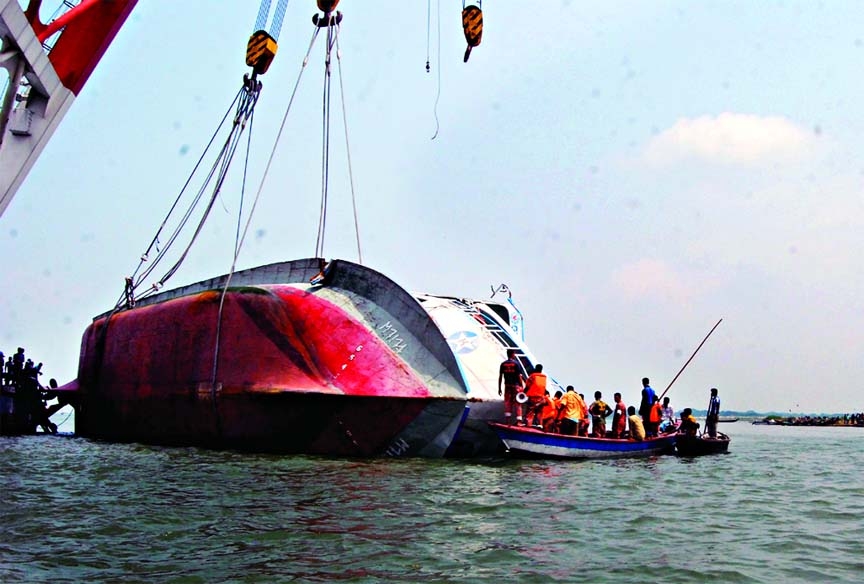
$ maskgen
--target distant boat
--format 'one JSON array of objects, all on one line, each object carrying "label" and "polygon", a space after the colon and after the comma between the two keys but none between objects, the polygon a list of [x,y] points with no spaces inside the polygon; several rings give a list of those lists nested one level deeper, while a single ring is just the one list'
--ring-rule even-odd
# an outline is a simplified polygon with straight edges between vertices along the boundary
[{"label": "distant boat", "polygon": [[509,451],[517,455],[537,458],[584,459],[643,457],[664,454],[674,453],[675,434],[670,434],[639,441],[626,439],[597,438],[573,436],[545,432],[538,429],[494,423],[489,424]]},{"label": "distant boat", "polygon": [[712,438],[705,434],[701,436],[690,436],[683,434],[676,435],[675,440],[675,445],[676,451],[679,456],[695,456],[711,454],[726,453],[728,449],[731,438],[727,435],[719,432],[716,438]]},{"label": "distant boat", "polygon": [[740,419],[737,417],[719,417],[717,422],[724,423],[731,423],[736,422]]}]

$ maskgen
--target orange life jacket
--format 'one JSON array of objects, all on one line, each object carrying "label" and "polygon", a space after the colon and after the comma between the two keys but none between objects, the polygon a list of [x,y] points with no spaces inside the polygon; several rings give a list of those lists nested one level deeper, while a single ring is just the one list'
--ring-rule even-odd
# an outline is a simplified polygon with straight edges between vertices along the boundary
[{"label": "orange life jacket", "polygon": [[541,412],[541,419],[545,420],[548,419],[554,419],[557,415],[558,411],[558,405],[556,401],[551,397],[547,396]]},{"label": "orange life jacket", "polygon": [[655,402],[651,408],[649,414],[649,421],[653,423],[657,423],[659,424],[662,419],[662,407],[659,402]]},{"label": "orange life jacket", "polygon": [[535,372],[530,375],[525,386],[525,392],[528,397],[542,397],[545,395],[547,382],[547,378],[545,374]]}]

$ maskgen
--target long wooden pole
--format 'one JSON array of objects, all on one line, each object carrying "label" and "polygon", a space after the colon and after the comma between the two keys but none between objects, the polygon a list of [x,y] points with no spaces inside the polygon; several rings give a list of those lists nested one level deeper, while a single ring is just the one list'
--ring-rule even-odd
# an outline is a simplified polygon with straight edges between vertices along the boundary
[{"label": "long wooden pole", "polygon": [[667,387],[659,397],[659,399],[662,399],[680,375],[689,364],[707,340],[723,320],[721,317],[718,321],[705,337],[687,361],[672,380]]}]

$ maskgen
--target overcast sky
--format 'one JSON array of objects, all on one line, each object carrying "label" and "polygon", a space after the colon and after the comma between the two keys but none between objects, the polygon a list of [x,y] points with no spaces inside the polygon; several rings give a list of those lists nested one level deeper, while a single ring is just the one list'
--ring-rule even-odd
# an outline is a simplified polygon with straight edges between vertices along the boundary
[{"label": "overcast sky", "polygon": [[[724,320],[669,392],[675,407],[706,408],[710,387],[718,387],[725,410],[864,411],[859,383],[864,377],[862,314],[864,219],[864,12],[858,2],[569,2],[485,1],[483,40],[465,65],[459,1],[440,2],[440,52],[436,0],[427,22],[427,2],[344,1],[340,59],[364,262],[412,291],[488,299],[491,285],[507,283],[525,317],[527,342],[551,375],[585,393],[622,391],[625,402],[637,402],[643,375],[662,392],[718,318]],[[75,378],[81,335],[93,316],[111,308],[237,89],[244,71],[244,48],[257,14],[258,2],[140,1],[1,220],[0,347],[8,356],[18,345],[62,383]],[[239,268],[314,255],[320,192],[323,43],[319,38],[303,78],[240,261]],[[248,188],[254,193],[313,32],[314,2],[294,0],[288,6],[276,60],[266,75],[253,129]],[[325,255],[357,261],[337,75],[334,79],[330,204]],[[201,242],[168,286],[180,285],[229,271],[240,183],[229,182]],[[432,72],[425,72],[428,33]]]}]

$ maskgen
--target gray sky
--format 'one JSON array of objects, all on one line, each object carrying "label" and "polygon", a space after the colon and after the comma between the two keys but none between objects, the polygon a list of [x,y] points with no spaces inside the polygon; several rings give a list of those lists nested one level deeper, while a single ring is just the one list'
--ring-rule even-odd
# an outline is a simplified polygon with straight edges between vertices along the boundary
[{"label": "gray sky", "polygon": [[[709,387],[718,386],[725,409],[860,412],[864,407],[856,382],[864,377],[861,348],[862,234],[864,13],[856,2],[524,2],[486,0],[483,41],[465,65],[459,2],[441,2],[439,54],[435,0],[429,29],[426,2],[344,1],[341,38],[342,69],[364,263],[413,291],[484,298],[500,283],[507,283],[525,317],[527,342],[551,375],[585,393],[622,391],[626,402],[636,402],[643,375],[661,392],[719,318],[725,320],[669,392],[674,407],[706,407]],[[8,354],[20,345],[62,383],[75,377],[81,334],[93,316],[111,308],[246,72],[243,59],[258,2],[140,1],[0,222],[0,246],[4,259],[0,284],[0,348]],[[323,42],[319,39],[300,87],[238,267],[311,256],[314,252],[320,191]],[[266,75],[254,125],[249,188],[254,194],[313,30],[314,2],[292,1],[288,8],[275,63]],[[335,76],[327,256],[357,260],[338,86]],[[239,186],[229,183],[200,243],[169,286],[225,273],[231,264]],[[434,109],[440,75],[439,137]],[[429,30],[432,72],[425,71]]]}]

